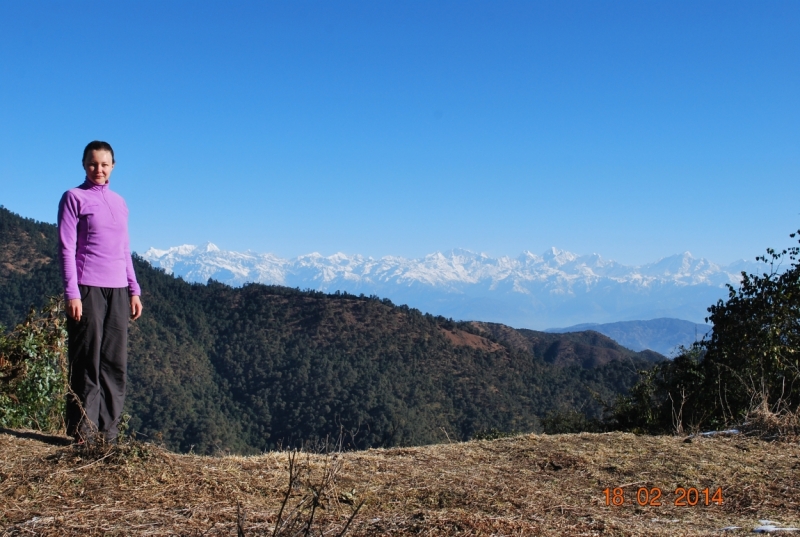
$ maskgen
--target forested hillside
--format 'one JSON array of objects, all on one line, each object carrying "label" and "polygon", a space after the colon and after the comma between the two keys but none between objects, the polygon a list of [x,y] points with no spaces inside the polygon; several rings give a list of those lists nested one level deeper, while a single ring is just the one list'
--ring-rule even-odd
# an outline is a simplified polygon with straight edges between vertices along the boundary
[{"label": "forested hillside", "polygon": [[[190,284],[151,267],[145,260],[134,258],[146,314],[131,327],[128,407],[133,431],[164,442],[171,449],[209,453],[224,450],[247,453],[343,435],[344,442],[353,447],[408,445],[469,438],[483,431],[530,431],[539,427],[540,419],[553,413],[578,411],[596,417],[601,409],[596,396],[609,400],[628,389],[637,379],[636,370],[662,357],[654,353],[633,353],[598,333],[560,335],[522,330],[486,323],[456,322],[373,297],[323,293],[254,284],[235,289],[219,283]],[[0,322],[9,328],[22,319],[31,305],[41,305],[48,295],[60,294],[54,226],[22,218],[0,207]]]},{"label": "forested hillside", "polygon": [[0,206],[0,322],[9,328],[23,319],[31,305],[40,306],[44,304],[47,296],[57,295],[62,292],[56,259],[57,249],[57,235],[55,226],[20,217]]}]

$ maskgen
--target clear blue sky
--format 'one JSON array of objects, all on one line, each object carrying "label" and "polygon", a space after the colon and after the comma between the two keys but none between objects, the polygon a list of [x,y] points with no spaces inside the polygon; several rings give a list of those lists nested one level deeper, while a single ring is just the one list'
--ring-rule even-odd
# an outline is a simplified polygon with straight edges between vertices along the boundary
[{"label": "clear blue sky", "polygon": [[723,264],[792,243],[787,234],[800,227],[800,2],[484,1],[369,1],[357,2],[147,2],[0,2],[0,204],[25,216],[54,223],[60,193],[84,180],[79,162],[83,146],[92,139],[109,140],[118,155],[111,186],[124,195],[131,210],[131,239],[134,250],[211,241],[226,249],[269,252],[288,257],[310,252],[415,256],[459,246],[497,256],[556,247],[581,254],[596,253],[626,263],[642,263],[687,250]]}]

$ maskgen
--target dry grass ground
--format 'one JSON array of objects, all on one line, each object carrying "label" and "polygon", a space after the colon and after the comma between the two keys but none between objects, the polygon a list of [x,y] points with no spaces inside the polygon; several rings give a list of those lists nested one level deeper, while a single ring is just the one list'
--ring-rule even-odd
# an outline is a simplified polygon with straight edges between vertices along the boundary
[{"label": "dry grass ground", "polygon": [[[337,535],[358,503],[365,501],[347,535],[435,536],[444,535],[632,535],[718,535],[724,526],[741,526],[734,533],[750,533],[762,518],[800,527],[800,447],[797,443],[767,442],[741,436],[692,439],[612,433],[544,436],[528,435],[491,441],[343,453],[336,455],[301,455],[299,482],[285,512],[289,513],[305,492],[302,482],[318,483],[325,469],[335,474],[335,484],[321,496],[318,524],[329,535]],[[13,433],[0,435],[0,535],[237,535],[237,509],[243,517],[241,526],[246,536],[271,535],[287,483],[287,453],[271,453],[254,457],[207,457],[173,454],[156,447],[138,444],[88,453]],[[690,506],[674,506],[676,487],[722,490],[722,504]],[[638,506],[635,493],[641,487],[662,489],[661,506]],[[606,506],[604,488],[624,488],[625,504]]]}]

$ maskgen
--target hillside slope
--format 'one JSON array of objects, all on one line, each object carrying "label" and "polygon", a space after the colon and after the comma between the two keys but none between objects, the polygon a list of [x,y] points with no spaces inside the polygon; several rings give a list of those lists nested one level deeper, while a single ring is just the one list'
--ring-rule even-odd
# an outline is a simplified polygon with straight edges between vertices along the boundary
[{"label": "hillside slope", "polygon": [[[516,346],[475,324],[456,322],[373,297],[323,293],[254,284],[235,289],[218,283],[190,284],[154,268],[140,258],[134,258],[136,270],[143,292],[145,315],[131,326],[127,409],[131,415],[130,427],[142,436],[164,442],[170,449],[208,453],[224,450],[250,453],[342,435],[348,445],[359,448],[432,443],[453,439],[467,439],[484,430],[534,431],[542,417],[557,412],[576,410],[597,417],[601,410],[595,394],[608,400],[628,390],[637,377],[636,370],[652,363],[653,355],[631,353],[598,334],[575,345],[576,337],[519,331],[525,339],[536,333],[550,342],[547,348]],[[60,293],[55,256],[55,226],[28,221],[0,208],[0,256],[10,267],[0,275],[0,321],[8,326],[22,318],[30,305],[44,302],[47,295]]]},{"label": "hillside slope", "polygon": [[[498,440],[341,453],[329,456],[301,454],[295,461],[302,475],[283,513],[290,513],[309,492],[309,485],[318,486],[325,472],[333,479],[321,490],[314,528],[337,536],[358,503],[365,502],[349,529],[353,537],[381,535],[396,536],[562,535],[577,536],[718,536],[723,528],[739,527],[724,534],[749,535],[763,518],[791,527],[800,527],[800,490],[795,486],[800,449],[796,443],[765,442],[742,436],[694,439],[687,443],[684,438],[585,433],[578,435],[526,435]],[[0,535],[80,536],[87,535],[210,535],[271,535],[287,485],[289,452],[274,452],[252,457],[209,457],[173,454],[149,445],[122,446],[107,452],[81,453],[72,448],[49,445],[20,432],[0,433]],[[623,489],[622,506],[607,505],[604,489]],[[678,506],[676,488],[699,490]],[[710,491],[708,506],[702,490]]]},{"label": "hillside slope", "polygon": [[498,323],[490,323],[472,322],[471,324],[483,334],[488,334],[510,347],[520,351],[529,353],[551,364],[561,367],[579,365],[585,368],[593,368],[617,361],[635,361],[643,358],[652,361],[662,360],[664,356],[652,351],[636,352],[624,347],[607,336],[592,330],[559,334],[523,329],[514,329]]},{"label": "hillside slope", "polygon": [[670,318],[661,318],[642,321],[625,321],[601,324],[583,324],[570,327],[550,329],[546,332],[557,333],[580,332],[591,330],[604,334],[627,348],[637,351],[650,349],[667,356],[674,354],[679,346],[689,347],[693,342],[702,340],[711,329],[710,325]]}]

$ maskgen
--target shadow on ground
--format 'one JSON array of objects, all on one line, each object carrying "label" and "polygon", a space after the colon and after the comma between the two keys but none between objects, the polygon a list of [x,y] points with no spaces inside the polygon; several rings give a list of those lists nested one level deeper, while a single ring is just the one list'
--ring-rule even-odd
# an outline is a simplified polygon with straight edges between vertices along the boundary
[{"label": "shadow on ground", "polygon": [[20,431],[11,429],[7,429],[0,427],[0,434],[6,434],[20,438],[33,439],[47,444],[60,446],[71,445],[71,439],[62,436],[52,435],[31,431]]}]

